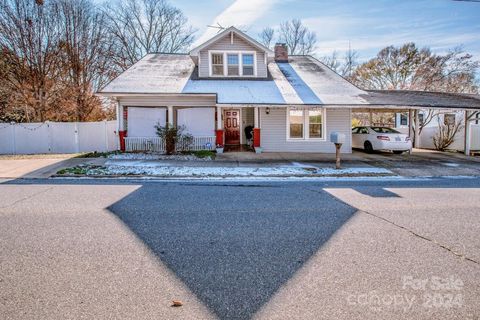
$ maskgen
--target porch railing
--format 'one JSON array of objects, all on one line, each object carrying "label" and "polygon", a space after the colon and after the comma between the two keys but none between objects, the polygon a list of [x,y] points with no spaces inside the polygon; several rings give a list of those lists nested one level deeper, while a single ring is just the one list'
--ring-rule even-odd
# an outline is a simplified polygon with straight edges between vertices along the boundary
[{"label": "porch railing", "polygon": [[[157,137],[125,137],[125,148],[127,152],[143,151],[156,152],[165,152],[165,143],[161,138]],[[177,141],[176,148],[177,151],[188,151],[211,150],[215,150],[215,146],[216,136],[194,136],[192,140],[183,140]]]}]

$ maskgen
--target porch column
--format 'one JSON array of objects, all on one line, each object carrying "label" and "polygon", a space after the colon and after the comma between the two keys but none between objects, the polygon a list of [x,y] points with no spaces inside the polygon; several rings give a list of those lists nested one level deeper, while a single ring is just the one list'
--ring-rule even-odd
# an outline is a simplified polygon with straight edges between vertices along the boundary
[{"label": "porch column", "polygon": [[259,115],[259,107],[254,107],[254,121],[253,140],[253,147],[255,148],[259,148],[261,147],[260,134]]},{"label": "porch column", "polygon": [[126,127],[127,129],[128,113],[128,109],[125,107],[119,102],[117,102],[117,123],[118,127],[119,143],[119,147],[122,152],[126,151],[125,143],[125,139],[127,136],[127,132]]},{"label": "porch column", "polygon": [[173,111],[174,113],[173,106],[169,106],[167,107],[168,113],[168,121],[169,127],[173,127],[174,122],[174,118]]},{"label": "porch column", "polygon": [[222,124],[222,111],[221,107],[216,106],[216,145],[218,146],[222,146],[223,148],[224,142],[224,132]]},{"label": "porch column", "polygon": [[465,135],[464,144],[464,151],[465,155],[470,156],[471,148],[471,131],[469,115],[469,111],[467,110],[465,110],[465,116],[464,121],[465,129],[464,137]]},{"label": "porch column", "polygon": [[419,114],[419,110],[417,108],[414,113],[415,113],[415,119],[414,138],[414,148],[419,148],[420,146],[420,130],[419,126],[420,126]]}]

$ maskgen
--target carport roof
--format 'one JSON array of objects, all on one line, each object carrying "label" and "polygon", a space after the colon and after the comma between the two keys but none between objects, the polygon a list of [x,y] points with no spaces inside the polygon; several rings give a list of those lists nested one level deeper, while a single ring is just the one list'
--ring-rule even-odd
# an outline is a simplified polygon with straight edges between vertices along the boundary
[{"label": "carport roof", "polygon": [[435,92],[421,91],[399,90],[370,90],[362,97],[371,105],[368,107],[377,106],[382,107],[386,106],[399,107],[436,108],[459,109],[480,109],[480,95],[470,94]]}]

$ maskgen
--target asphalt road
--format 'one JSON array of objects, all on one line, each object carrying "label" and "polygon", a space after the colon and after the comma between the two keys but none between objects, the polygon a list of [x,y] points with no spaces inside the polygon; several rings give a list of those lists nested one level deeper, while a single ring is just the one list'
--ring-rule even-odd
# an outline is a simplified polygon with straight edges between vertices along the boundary
[{"label": "asphalt road", "polygon": [[[0,181],[0,319],[353,319],[477,319],[480,314],[480,178],[464,179],[446,179],[269,182],[254,181],[230,182],[111,180],[24,180]],[[183,307],[171,307],[171,300],[182,300]]]}]

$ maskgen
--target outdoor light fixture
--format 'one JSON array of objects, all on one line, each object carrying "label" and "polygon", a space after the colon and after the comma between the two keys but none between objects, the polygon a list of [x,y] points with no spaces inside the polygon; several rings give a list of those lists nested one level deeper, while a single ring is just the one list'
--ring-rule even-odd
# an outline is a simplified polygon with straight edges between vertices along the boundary
[{"label": "outdoor light fixture", "polygon": [[267,115],[270,113],[270,109],[268,106],[265,111]]}]

